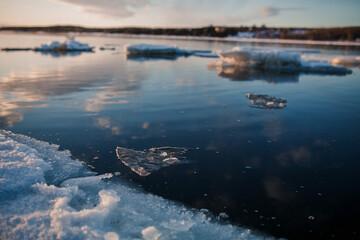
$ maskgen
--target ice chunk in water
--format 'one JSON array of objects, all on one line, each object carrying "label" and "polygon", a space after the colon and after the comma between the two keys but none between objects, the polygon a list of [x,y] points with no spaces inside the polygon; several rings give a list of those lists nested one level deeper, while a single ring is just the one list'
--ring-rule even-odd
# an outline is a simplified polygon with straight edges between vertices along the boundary
[{"label": "ice chunk in water", "polygon": [[90,47],[89,45],[85,43],[81,43],[75,40],[73,39],[75,38],[70,38],[62,43],[61,43],[57,41],[54,41],[48,44],[42,44],[41,47],[37,47],[33,50],[38,51],[47,51],[58,52],[77,51],[91,51],[95,48],[94,47]]},{"label": "ice chunk in water", "polygon": [[266,95],[259,95],[248,93],[245,97],[251,100],[251,104],[254,105],[269,109],[282,109],[285,107],[286,107],[287,100],[281,98],[277,98]]},{"label": "ice chunk in water", "polygon": [[247,68],[251,67],[252,68],[264,69],[273,70],[292,71],[308,73],[333,74],[348,74],[353,72],[342,66],[335,66],[329,63],[324,61],[315,60],[310,61],[303,59],[301,53],[297,52],[284,51],[278,50],[251,50],[235,48],[234,47],[233,51],[223,53],[219,52],[219,56],[223,62],[234,65],[240,67]]},{"label": "ice chunk in water", "polygon": [[124,50],[128,53],[126,54],[143,55],[189,55],[194,54],[192,50],[181,49],[175,46],[158,45],[142,44],[136,44],[134,45],[126,45]]},{"label": "ice chunk in water", "polygon": [[119,147],[117,147],[116,152],[119,159],[134,172],[141,176],[148,176],[153,172],[158,170],[164,167],[170,166],[182,162],[180,161],[186,159],[183,155],[187,150],[186,148],[176,147],[163,147],[151,148],[147,151],[137,151],[130,149]]}]

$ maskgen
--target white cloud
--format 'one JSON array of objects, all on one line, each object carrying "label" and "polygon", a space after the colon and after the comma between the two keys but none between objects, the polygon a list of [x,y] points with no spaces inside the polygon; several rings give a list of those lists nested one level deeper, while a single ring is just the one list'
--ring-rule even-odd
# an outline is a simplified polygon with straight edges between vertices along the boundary
[{"label": "white cloud", "polygon": [[144,8],[149,5],[150,1],[148,0],[100,0],[102,1],[96,0],[52,0],[54,1],[68,4],[76,6],[81,7],[85,12],[98,14],[107,17],[124,18],[133,16],[135,10],[140,8]]},{"label": "white cloud", "polygon": [[269,7],[262,7],[258,9],[258,10],[263,18],[274,16],[278,15],[280,10],[279,8]]},{"label": "white cloud", "polygon": [[263,7],[261,7],[257,9],[261,16],[261,17],[265,18],[279,15],[281,11],[300,11],[305,9],[303,8],[279,8],[267,6]]}]

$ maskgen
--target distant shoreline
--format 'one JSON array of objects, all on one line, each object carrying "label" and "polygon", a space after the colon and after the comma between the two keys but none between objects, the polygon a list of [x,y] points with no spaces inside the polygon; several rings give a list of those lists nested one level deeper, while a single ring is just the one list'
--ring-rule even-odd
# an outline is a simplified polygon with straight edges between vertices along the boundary
[{"label": "distant shoreline", "polygon": [[231,37],[233,38],[250,39],[267,39],[290,40],[326,41],[331,42],[335,42],[339,41],[344,42],[360,42],[360,26],[347,27],[329,28],[281,28],[261,26],[244,27],[244,26],[237,27],[211,26],[196,28],[149,28],[133,27],[111,28],[97,28],[74,26],[15,26],[1,27],[0,31],[31,32],[64,33],[89,33],[139,35],[171,36],[188,37],[186,38],[195,37],[214,37],[218,39]]},{"label": "distant shoreline", "polygon": [[266,38],[249,38],[227,37],[219,37],[197,36],[164,35],[142,34],[111,33],[97,32],[59,32],[37,31],[13,31],[0,29],[0,33],[25,34],[33,34],[56,35],[86,36],[118,37],[121,38],[152,39],[175,40],[200,41],[208,41],[231,42],[238,42],[257,43],[280,44],[302,45],[325,46],[337,46],[356,47],[360,47],[360,41],[330,41],[308,40],[288,39]]}]

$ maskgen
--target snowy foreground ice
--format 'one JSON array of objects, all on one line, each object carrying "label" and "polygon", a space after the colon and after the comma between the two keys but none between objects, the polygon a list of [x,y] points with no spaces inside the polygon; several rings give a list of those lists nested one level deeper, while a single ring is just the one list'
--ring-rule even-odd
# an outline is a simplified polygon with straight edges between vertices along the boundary
[{"label": "snowy foreground ice", "polygon": [[221,223],[200,211],[186,208],[180,205],[162,198],[133,188],[119,178],[115,178],[112,174],[107,174],[96,176],[80,162],[72,159],[69,151],[59,151],[58,146],[6,131],[0,131],[0,239],[7,239],[170,239],[273,239],[252,232],[248,229],[241,228],[228,224]]},{"label": "snowy foreground ice", "polygon": [[229,52],[220,52],[218,53],[221,59],[222,60],[210,63],[212,65],[216,65],[220,67],[232,67],[234,66],[242,68],[253,68],[273,70],[291,71],[308,73],[325,74],[348,74],[353,72],[340,64],[335,64],[331,61],[315,57],[311,58],[307,57],[298,52],[275,50],[251,50],[236,48]]}]

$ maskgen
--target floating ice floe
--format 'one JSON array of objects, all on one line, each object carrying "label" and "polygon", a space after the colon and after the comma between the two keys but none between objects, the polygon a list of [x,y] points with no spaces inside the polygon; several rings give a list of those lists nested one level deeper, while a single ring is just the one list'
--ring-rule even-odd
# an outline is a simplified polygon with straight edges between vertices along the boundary
[{"label": "floating ice floe", "polygon": [[176,61],[179,57],[179,55],[139,55],[127,54],[125,57],[126,60],[128,60],[140,62],[157,61],[163,61],[161,60],[170,61]]},{"label": "floating ice floe", "polygon": [[85,43],[81,43],[75,40],[73,39],[75,38],[70,38],[64,42],[61,43],[57,41],[54,41],[48,44],[42,44],[41,47],[37,47],[33,50],[38,51],[47,51],[58,52],[77,51],[91,51],[95,48],[94,47],[90,47],[89,45]]},{"label": "floating ice floe", "polygon": [[[158,45],[144,44],[138,44],[134,45],[127,45],[124,47],[126,52],[128,56],[147,56],[146,60],[152,60],[155,58],[159,58],[164,59],[164,55],[166,60],[170,56],[171,56],[170,60],[176,59],[178,55],[179,56],[188,56],[192,55],[200,57],[214,58],[218,58],[217,54],[207,50],[196,50],[182,49],[175,46]],[[145,60],[145,57],[140,59]],[[128,58],[133,60],[134,58]]]},{"label": "floating ice floe", "polygon": [[218,54],[213,52],[209,52],[211,51],[207,52],[194,52],[193,56],[194,55],[195,56],[207,58],[219,58]]},{"label": "floating ice floe", "polygon": [[0,50],[5,51],[29,51],[34,49],[31,48],[3,48]]},{"label": "floating ice floe", "polygon": [[101,51],[108,50],[113,51],[117,48],[113,47],[101,47],[99,48]]},{"label": "floating ice floe", "polygon": [[352,71],[342,66],[335,66],[325,61],[314,60],[306,60],[302,59],[302,54],[298,52],[285,51],[277,50],[249,50],[236,48],[229,52],[218,52],[219,56],[221,59],[223,64],[236,66],[243,68],[253,68],[275,70],[288,71],[292,71],[308,73],[329,74],[348,74]]},{"label": "floating ice floe", "polygon": [[138,44],[134,45],[126,45],[124,50],[128,53],[126,54],[143,55],[185,55],[185,56],[193,54],[192,50],[181,49],[175,46],[158,45],[142,44]]},{"label": "floating ice floe", "polygon": [[186,159],[183,155],[187,150],[186,148],[174,147],[163,147],[151,148],[147,151],[137,151],[120,147],[117,147],[116,152],[117,155],[120,160],[134,172],[139,175],[144,177],[149,175],[153,172],[158,170],[162,168],[177,164]]},{"label": "floating ice floe", "polygon": [[122,179],[108,174],[95,176],[80,162],[72,159],[69,151],[59,151],[59,146],[53,145],[24,136],[5,131],[0,131],[0,239],[137,239],[251,239],[273,239],[250,230],[229,224],[220,223],[216,218],[197,210],[192,210],[176,203],[134,188]]},{"label": "floating ice floe", "polygon": [[280,98],[270,97],[272,96],[266,95],[258,95],[250,93],[248,93],[245,97],[251,100],[251,104],[256,106],[268,109],[282,109],[285,107],[286,107],[287,100]]}]

